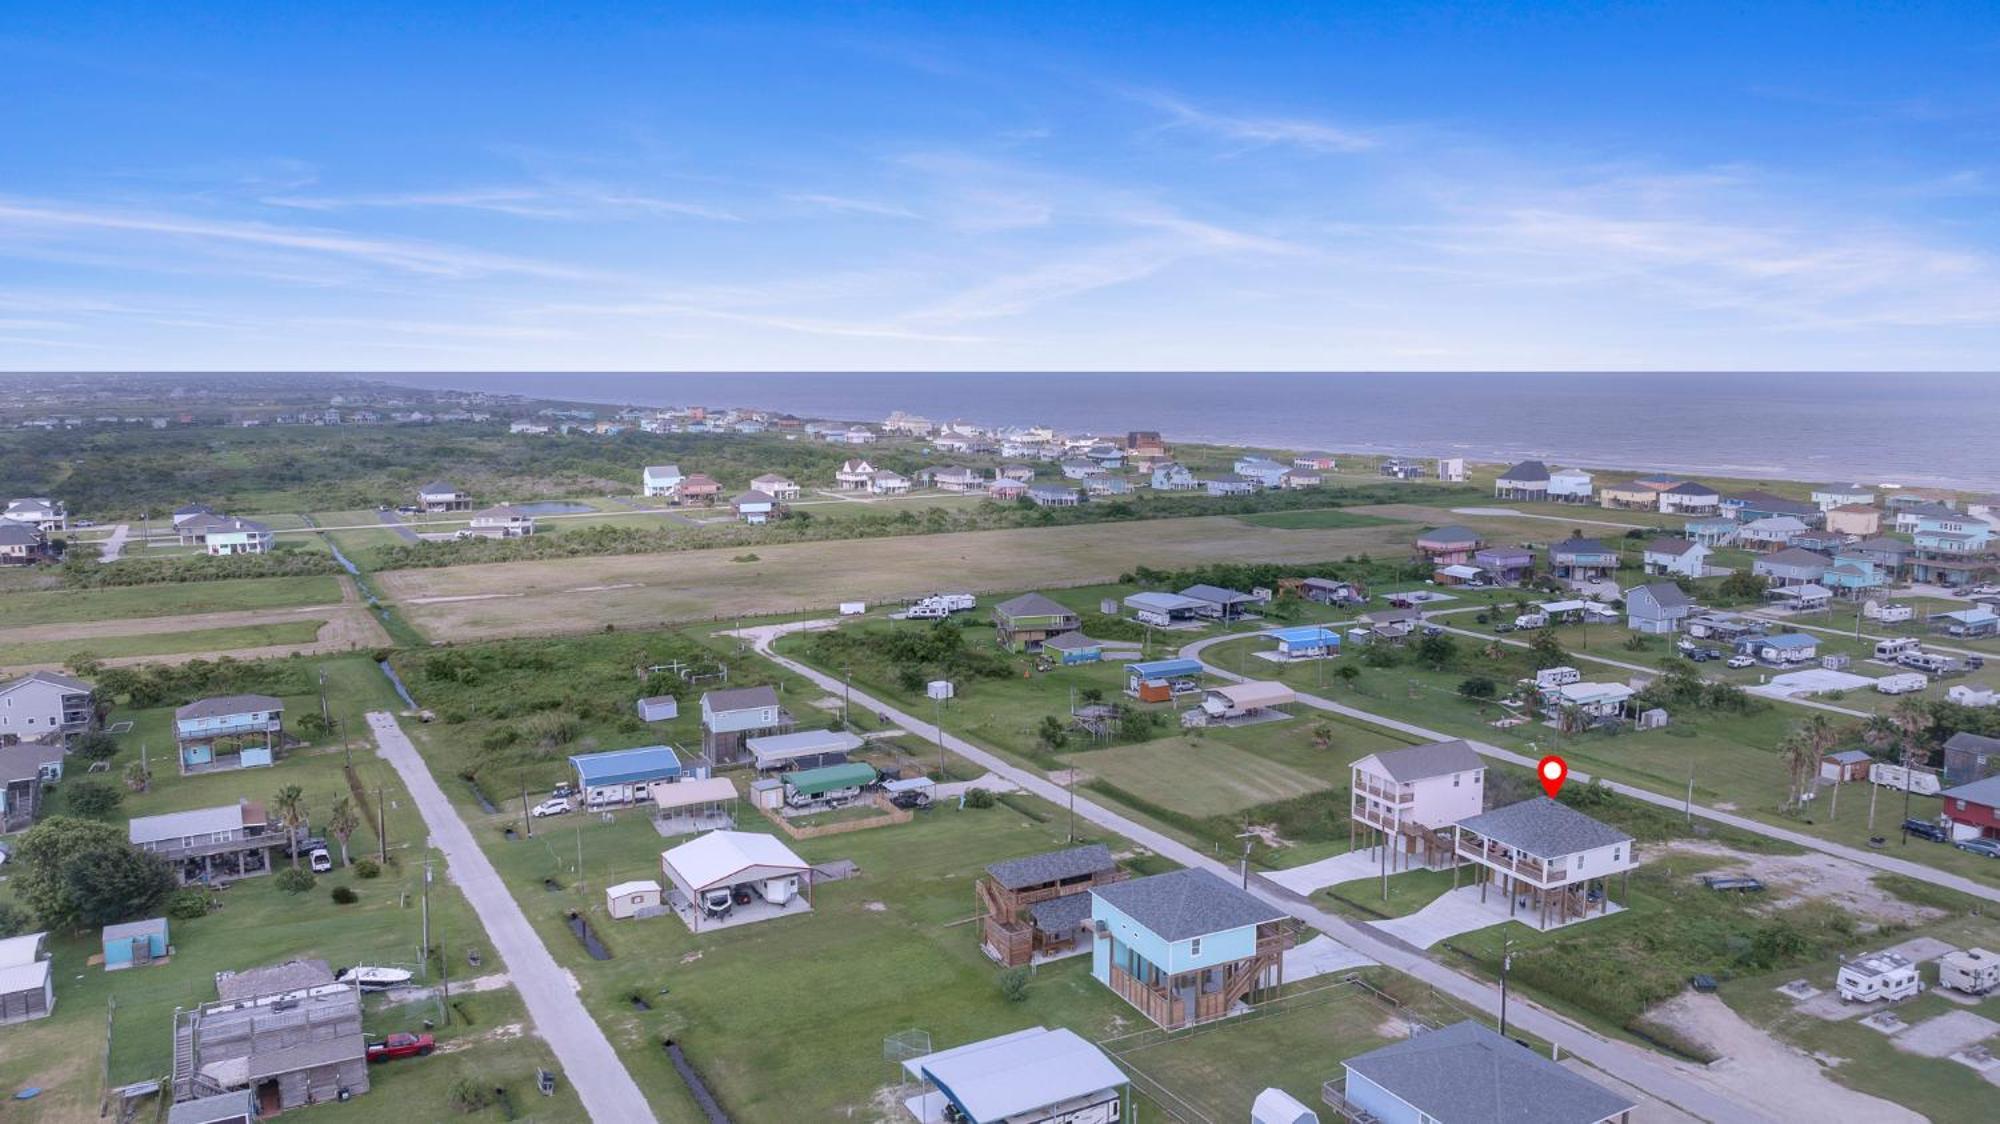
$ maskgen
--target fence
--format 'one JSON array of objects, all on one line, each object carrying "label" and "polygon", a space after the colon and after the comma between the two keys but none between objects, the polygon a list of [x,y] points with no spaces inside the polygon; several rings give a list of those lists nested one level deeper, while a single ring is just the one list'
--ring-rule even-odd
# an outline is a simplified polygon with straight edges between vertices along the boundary
[{"label": "fence", "polygon": [[773,809],[759,808],[766,817],[794,839],[814,838],[909,822],[913,819],[913,813],[907,810],[895,808],[878,795],[867,801],[880,809],[880,814],[866,818],[813,826],[797,826]]}]

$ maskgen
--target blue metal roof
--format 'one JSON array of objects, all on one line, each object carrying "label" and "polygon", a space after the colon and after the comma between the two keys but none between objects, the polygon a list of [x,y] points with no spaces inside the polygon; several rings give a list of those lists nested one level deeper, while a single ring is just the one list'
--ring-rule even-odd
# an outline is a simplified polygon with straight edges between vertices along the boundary
[{"label": "blue metal roof", "polygon": [[1321,626],[1297,626],[1273,631],[1272,635],[1282,643],[1290,645],[1321,643],[1329,641],[1339,644],[1339,635],[1335,630]]},{"label": "blue metal roof", "polygon": [[1806,634],[1792,633],[1768,637],[1760,641],[1761,645],[1780,648],[1797,648],[1816,647],[1817,643],[1815,638]]},{"label": "blue metal roof", "polygon": [[584,786],[600,786],[647,781],[676,776],[681,772],[681,763],[675,750],[666,744],[574,756],[569,759]]},{"label": "blue metal roof", "polygon": [[1126,665],[1131,674],[1143,679],[1157,679],[1178,676],[1196,675],[1202,672],[1203,666],[1200,661],[1193,659],[1169,659],[1145,662],[1134,662]]}]

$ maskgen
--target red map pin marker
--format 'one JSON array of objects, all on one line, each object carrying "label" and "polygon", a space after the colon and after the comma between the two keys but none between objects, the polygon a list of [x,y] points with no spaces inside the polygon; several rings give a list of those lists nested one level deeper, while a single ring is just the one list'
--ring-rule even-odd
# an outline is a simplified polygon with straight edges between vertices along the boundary
[{"label": "red map pin marker", "polygon": [[1556,798],[1568,774],[1567,764],[1560,756],[1550,755],[1542,758],[1537,767],[1537,775],[1548,797],[1552,799]]}]

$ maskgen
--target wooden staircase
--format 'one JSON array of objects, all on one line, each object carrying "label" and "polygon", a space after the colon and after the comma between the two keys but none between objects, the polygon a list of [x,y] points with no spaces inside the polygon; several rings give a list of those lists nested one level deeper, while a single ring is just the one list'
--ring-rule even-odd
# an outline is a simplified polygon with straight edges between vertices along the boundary
[{"label": "wooden staircase", "polygon": [[193,1088],[195,1077],[194,1065],[193,1026],[187,1021],[177,1018],[174,1036],[172,1085],[173,1100],[177,1102],[189,1099],[195,1095]]}]

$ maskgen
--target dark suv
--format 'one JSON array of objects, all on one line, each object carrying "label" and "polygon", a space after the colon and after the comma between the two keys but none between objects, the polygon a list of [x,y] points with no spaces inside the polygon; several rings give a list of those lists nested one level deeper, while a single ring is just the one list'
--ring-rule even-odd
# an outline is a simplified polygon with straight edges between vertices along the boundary
[{"label": "dark suv", "polygon": [[1946,842],[1950,837],[1945,828],[1931,821],[1913,818],[1903,821],[1902,830],[1908,834],[1936,842]]}]

